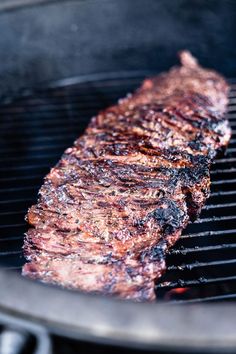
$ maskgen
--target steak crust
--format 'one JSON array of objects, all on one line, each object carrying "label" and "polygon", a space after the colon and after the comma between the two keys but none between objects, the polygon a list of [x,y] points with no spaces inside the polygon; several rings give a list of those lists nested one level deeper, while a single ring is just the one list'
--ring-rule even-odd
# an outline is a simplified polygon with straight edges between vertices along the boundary
[{"label": "steak crust", "polygon": [[44,185],[40,188],[38,203],[29,209],[27,219],[32,226],[26,234],[24,244],[24,253],[28,262],[23,266],[23,274],[32,278],[70,288],[140,301],[155,299],[154,282],[165,272],[165,255],[169,247],[177,241],[186,225],[198,216],[209,194],[210,188],[209,168],[212,160],[221,149],[227,146],[231,134],[228,122],[224,117],[227,105],[228,86],[223,78],[214,71],[203,69],[189,52],[185,51],[180,54],[181,65],[173,68],[168,72],[153,78],[146,79],[138,90],[102,112],[92,119],[84,135],[75,141],[74,145],[66,150],[61,159],[45,178]]}]

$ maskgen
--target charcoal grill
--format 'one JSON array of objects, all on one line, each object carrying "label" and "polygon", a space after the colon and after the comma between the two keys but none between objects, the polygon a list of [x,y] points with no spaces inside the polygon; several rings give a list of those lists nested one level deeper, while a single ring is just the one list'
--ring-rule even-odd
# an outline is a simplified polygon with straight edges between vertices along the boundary
[{"label": "charcoal grill", "polygon": [[103,108],[115,103],[117,99],[134,90],[145,77],[154,74],[149,71],[127,71],[77,77],[46,84],[33,92],[22,92],[20,98],[5,99],[0,108],[0,141],[1,147],[0,184],[0,321],[6,324],[6,328],[17,327],[36,336],[43,347],[39,348],[39,353],[46,354],[49,349],[47,331],[76,339],[148,349],[191,351],[235,352],[236,344],[236,310],[234,301],[236,297],[236,214],[235,210],[236,178],[236,79],[229,80],[231,87],[228,114],[233,133],[227,153],[218,157],[214,162],[211,172],[212,183],[211,196],[203,210],[200,218],[193,224],[189,225],[180,239],[167,255],[167,272],[156,285],[157,300],[156,304],[138,304],[65,290],[25,279],[20,274],[21,267],[24,262],[22,251],[23,237],[27,227],[24,217],[29,206],[36,202],[38,190],[43,181],[43,177],[58,160],[66,147],[70,146],[75,138],[82,133],[90,118]]}]

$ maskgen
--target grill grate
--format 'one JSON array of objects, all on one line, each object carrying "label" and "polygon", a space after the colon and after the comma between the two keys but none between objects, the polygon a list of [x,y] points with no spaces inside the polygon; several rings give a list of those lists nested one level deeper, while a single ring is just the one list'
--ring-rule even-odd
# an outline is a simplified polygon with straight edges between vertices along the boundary
[{"label": "grill grate", "polygon": [[[82,133],[90,118],[100,110],[116,102],[117,99],[132,91],[139,85],[146,73],[124,73],[124,74],[94,77],[84,82],[80,78],[62,82],[54,87],[23,96],[0,106],[0,145],[1,151],[0,162],[0,264],[2,268],[19,271],[24,261],[22,253],[23,235],[27,228],[24,218],[28,207],[37,201],[37,192],[43,181],[43,177],[58,160],[65,149],[70,146],[75,138]],[[169,251],[167,258],[167,272],[156,286],[157,290],[157,298],[181,303],[205,301],[236,300],[236,294],[236,189],[236,80],[231,80],[230,102],[228,115],[233,131],[233,135],[226,155],[216,160],[213,165],[211,173],[212,183],[212,191],[211,196],[203,210],[200,218],[193,224],[189,225],[175,247]]]}]

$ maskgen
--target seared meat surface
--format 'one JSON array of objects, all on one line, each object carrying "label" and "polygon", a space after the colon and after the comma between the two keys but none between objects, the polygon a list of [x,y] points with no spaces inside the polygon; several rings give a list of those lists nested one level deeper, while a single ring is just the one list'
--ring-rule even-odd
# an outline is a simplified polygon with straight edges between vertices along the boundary
[{"label": "seared meat surface", "polygon": [[144,81],[141,87],[132,95],[120,100],[118,104],[103,111],[92,119],[84,135],[74,142],[73,147],[67,149],[61,159],[45,178],[45,183],[40,189],[38,203],[30,208],[27,217],[29,222],[33,227],[27,232],[24,244],[24,251],[27,262],[23,268],[23,274],[32,278],[61,285],[65,287],[142,301],[155,299],[154,282],[165,272],[165,255],[169,247],[177,241],[186,225],[198,216],[209,194],[210,188],[209,167],[217,152],[226,147],[230,138],[229,122],[223,117],[226,111],[228,86],[222,77],[213,71],[202,69],[188,51],[180,53],[181,65],[173,68],[169,72]]}]

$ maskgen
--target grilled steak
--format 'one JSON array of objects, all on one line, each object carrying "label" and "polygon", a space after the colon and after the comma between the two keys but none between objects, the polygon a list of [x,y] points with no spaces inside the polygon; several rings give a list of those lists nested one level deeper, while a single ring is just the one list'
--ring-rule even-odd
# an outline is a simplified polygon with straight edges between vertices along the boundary
[{"label": "grilled steak", "polygon": [[23,266],[23,274],[32,278],[61,285],[65,287],[142,301],[155,299],[154,283],[165,271],[165,255],[169,247],[177,241],[186,225],[198,216],[209,194],[210,186],[209,167],[217,152],[226,147],[230,138],[229,122],[223,117],[226,111],[228,86],[222,77],[213,71],[202,69],[188,51],[180,54],[181,66],[172,68],[169,72],[144,81],[141,87],[132,95],[120,100],[118,104],[103,111],[92,119],[84,135],[75,141],[74,145],[65,151],[61,159],[45,178],[45,183],[40,189],[38,203],[29,209],[27,220],[33,226],[26,234],[24,245],[25,258],[29,261]]}]

